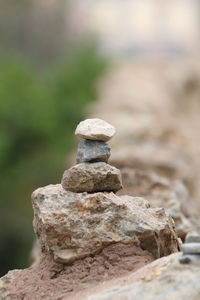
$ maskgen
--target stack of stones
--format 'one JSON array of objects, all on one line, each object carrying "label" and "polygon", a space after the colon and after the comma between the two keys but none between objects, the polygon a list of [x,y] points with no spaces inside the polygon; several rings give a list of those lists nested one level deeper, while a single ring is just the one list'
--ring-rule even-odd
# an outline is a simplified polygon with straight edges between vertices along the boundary
[{"label": "stack of stones", "polygon": [[185,242],[182,246],[182,250],[183,254],[180,258],[180,263],[186,264],[189,263],[195,262],[200,262],[200,235],[197,233],[193,231],[194,232],[189,232],[186,237]]},{"label": "stack of stones", "polygon": [[87,119],[87,120],[80,122],[76,129],[75,135],[83,139],[79,142],[78,149],[76,160],[77,164],[64,172],[62,180],[62,185],[64,189],[73,192],[77,193],[86,192],[90,193],[99,192],[116,192],[122,188],[121,173],[118,169],[108,164],[108,160],[110,156],[110,146],[106,142],[110,140],[114,135],[116,130],[113,126],[106,122],[100,119]]}]

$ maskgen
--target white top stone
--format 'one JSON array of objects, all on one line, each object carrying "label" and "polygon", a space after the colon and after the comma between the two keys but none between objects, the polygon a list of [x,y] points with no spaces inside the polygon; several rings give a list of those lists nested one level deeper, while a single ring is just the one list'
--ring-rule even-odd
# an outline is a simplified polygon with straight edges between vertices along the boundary
[{"label": "white top stone", "polygon": [[114,135],[116,131],[115,127],[111,125],[105,121],[97,118],[93,118],[95,119],[87,119],[79,123],[76,129],[75,134],[75,135],[85,139],[103,141],[105,142],[111,139]]}]

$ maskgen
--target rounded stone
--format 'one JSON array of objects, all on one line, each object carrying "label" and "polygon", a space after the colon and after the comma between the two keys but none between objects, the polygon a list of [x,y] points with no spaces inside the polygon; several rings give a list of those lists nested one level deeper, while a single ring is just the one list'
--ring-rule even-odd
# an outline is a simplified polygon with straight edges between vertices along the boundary
[{"label": "rounded stone", "polygon": [[92,119],[87,119],[79,123],[76,129],[75,134],[77,136],[81,138],[92,140],[104,141],[105,142],[111,139],[114,135],[116,131],[115,127],[103,120],[96,118]]},{"label": "rounded stone", "polygon": [[185,243],[200,243],[200,236],[197,232],[193,231],[192,231],[188,233],[185,240]]},{"label": "rounded stone", "polygon": [[182,250],[184,254],[200,254],[200,243],[186,243],[188,244],[183,244],[182,246]]},{"label": "rounded stone", "polygon": [[196,254],[184,254],[179,258],[179,262],[182,264],[187,264],[195,262],[199,262],[200,264],[200,255]]},{"label": "rounded stone", "polygon": [[110,165],[103,162],[97,162],[95,163],[83,163],[76,165],[69,169],[64,172],[62,180],[62,185],[64,189],[70,191],[79,193],[80,192],[98,192],[109,191],[116,192],[122,188],[121,174],[120,170]]}]

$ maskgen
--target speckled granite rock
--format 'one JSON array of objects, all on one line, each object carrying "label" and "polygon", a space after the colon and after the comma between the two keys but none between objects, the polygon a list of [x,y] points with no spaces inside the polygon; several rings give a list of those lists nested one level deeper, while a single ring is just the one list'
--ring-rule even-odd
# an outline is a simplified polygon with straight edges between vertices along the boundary
[{"label": "speckled granite rock", "polygon": [[61,262],[68,263],[80,258],[93,254],[105,247],[111,244],[120,242],[126,244],[135,242],[137,245],[139,241],[141,247],[153,254],[156,258],[178,251],[179,247],[179,242],[174,227],[174,223],[170,216],[165,213],[164,209],[151,209],[148,202],[142,198],[124,197],[120,198],[113,193],[97,193],[93,194],[81,193],[73,193],[65,190],[59,185],[51,185],[38,189],[32,194],[32,198],[34,213],[34,229],[36,234],[40,241],[43,251],[47,251],[53,253],[55,260]]},{"label": "speckled granite rock", "polygon": [[93,119],[87,119],[79,123],[74,134],[82,138],[86,139],[102,141],[106,142],[107,141],[111,139],[114,135],[116,131],[114,126],[111,125],[105,121],[97,118]]},{"label": "speckled granite rock", "polygon": [[111,191],[115,192],[121,189],[122,187],[121,175],[120,170],[110,165],[103,162],[97,162],[95,163],[83,163],[76,165],[69,169],[64,172],[62,180],[62,184],[63,188],[69,191],[76,192],[92,192]]},{"label": "speckled granite rock", "polygon": [[77,163],[90,162],[107,162],[110,156],[110,146],[104,142],[100,141],[86,140],[81,140],[78,145],[78,149],[76,157],[76,161]]}]

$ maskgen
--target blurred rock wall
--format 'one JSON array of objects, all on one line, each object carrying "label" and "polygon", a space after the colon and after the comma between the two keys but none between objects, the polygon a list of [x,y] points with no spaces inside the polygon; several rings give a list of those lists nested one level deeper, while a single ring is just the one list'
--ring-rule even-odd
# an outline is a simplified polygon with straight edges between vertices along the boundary
[{"label": "blurred rock wall", "polygon": [[99,1],[87,0],[83,1],[79,0],[71,0],[69,3],[71,17],[68,18],[69,23],[68,25],[71,29],[73,33],[72,37],[74,40],[79,39],[84,39],[87,35],[92,36],[98,39],[101,49],[105,52],[118,57],[137,55],[142,52],[151,55],[162,52],[172,53],[191,52],[199,45],[199,13],[200,9],[198,0],[170,0],[166,1],[160,0],[105,0]]},{"label": "blurred rock wall", "polygon": [[[90,116],[104,119],[117,127],[117,134],[113,140],[112,147],[111,164],[121,168],[132,168],[146,172],[153,172],[172,181],[177,180],[181,180],[187,187],[191,196],[195,199],[197,205],[200,209],[200,191],[199,187],[200,171],[200,148],[199,144],[200,128],[199,116],[200,110],[200,69],[198,65],[198,60],[194,58],[194,60],[177,61],[140,61],[121,64],[113,68],[102,81],[99,86],[99,102],[91,109]],[[134,194],[134,188],[131,193]]]},{"label": "blurred rock wall", "polygon": [[[88,36],[95,36],[99,43],[101,49],[112,57],[113,66],[99,84],[99,100],[87,115],[91,117],[99,117],[116,126],[117,134],[112,143],[112,154],[110,163],[122,169],[124,189],[121,193],[128,193],[134,196],[144,196],[149,199],[152,205],[165,207],[174,219],[179,236],[184,239],[186,233],[192,229],[198,229],[198,217],[197,206],[200,210],[200,190],[199,186],[200,172],[200,147],[198,142],[200,133],[199,115],[200,111],[200,89],[199,36],[200,26],[199,22],[200,8],[199,1],[194,0],[190,1],[154,1],[94,1],[89,0],[83,1],[70,2],[71,12],[70,23],[76,33],[74,37],[78,39]],[[78,26],[77,19],[83,26]]]}]

